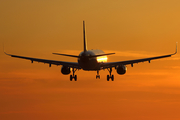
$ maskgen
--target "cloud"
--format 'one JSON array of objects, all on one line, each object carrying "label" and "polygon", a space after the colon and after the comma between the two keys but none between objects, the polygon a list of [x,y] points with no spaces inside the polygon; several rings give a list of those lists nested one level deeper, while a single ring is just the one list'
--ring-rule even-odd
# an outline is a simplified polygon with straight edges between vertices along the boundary
[{"label": "cloud", "polygon": [[115,56],[119,56],[130,57],[146,57],[157,56],[157,54],[154,54],[143,51],[118,51],[104,50],[108,53],[109,53],[113,52],[116,53]]},{"label": "cloud", "polygon": [[176,69],[180,69],[180,66],[168,66],[171,68]]},{"label": "cloud", "polygon": [[135,72],[130,74],[133,75],[142,75],[149,76],[147,75],[156,76],[162,75],[161,76],[169,75],[171,73],[163,71],[162,72],[158,71],[153,71],[155,72]]}]

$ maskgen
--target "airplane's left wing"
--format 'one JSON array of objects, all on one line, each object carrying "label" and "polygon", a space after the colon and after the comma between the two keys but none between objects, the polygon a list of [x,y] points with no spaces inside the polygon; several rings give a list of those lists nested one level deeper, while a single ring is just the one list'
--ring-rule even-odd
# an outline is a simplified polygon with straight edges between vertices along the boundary
[{"label": "airplane's left wing", "polygon": [[126,65],[131,64],[132,68],[133,66],[133,64],[136,63],[148,61],[150,63],[151,60],[159,59],[168,57],[172,57],[171,56],[176,54],[177,52],[177,43],[176,45],[176,52],[172,54],[165,55],[153,57],[140,59],[131,60],[123,61],[114,62],[102,63],[101,66],[103,69],[108,68],[117,67],[115,66],[122,65]]},{"label": "airplane's left wing", "polygon": [[52,65],[62,65],[73,68],[80,69],[81,69],[81,68],[78,63],[74,62],[69,62],[61,61],[51,60],[36,58],[28,57],[16,55],[9,54],[5,52],[4,51],[5,54],[10,56],[13,57],[19,58],[23,59],[30,60],[32,64],[34,61],[37,62],[45,63],[49,64],[50,68],[51,66]]}]

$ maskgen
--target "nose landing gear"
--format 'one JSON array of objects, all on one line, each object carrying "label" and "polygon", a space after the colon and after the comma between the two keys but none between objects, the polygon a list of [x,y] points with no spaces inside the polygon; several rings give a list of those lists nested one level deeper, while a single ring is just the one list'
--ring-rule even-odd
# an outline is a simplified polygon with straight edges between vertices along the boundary
[{"label": "nose landing gear", "polygon": [[96,80],[97,78],[100,79],[99,70],[97,70]]},{"label": "nose landing gear", "polygon": [[110,74],[110,75],[107,75],[107,80],[108,82],[110,78],[113,82],[114,80],[114,75],[111,75],[112,72],[112,68],[108,69],[108,70]]},{"label": "nose landing gear", "polygon": [[70,75],[70,80],[71,82],[74,78],[75,81],[77,81],[77,75],[74,75],[74,73],[75,73],[77,69],[73,68],[72,72],[73,70],[73,75]]}]

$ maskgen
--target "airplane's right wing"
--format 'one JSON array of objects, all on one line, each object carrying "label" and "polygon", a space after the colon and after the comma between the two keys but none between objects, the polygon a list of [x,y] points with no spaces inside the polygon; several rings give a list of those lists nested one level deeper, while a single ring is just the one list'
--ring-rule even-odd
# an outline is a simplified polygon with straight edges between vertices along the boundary
[{"label": "airplane's right wing", "polygon": [[35,60],[37,62],[46,63],[50,65],[48,66],[55,65],[62,65],[73,68],[80,69],[81,69],[81,68],[78,63],[74,62],[69,62],[61,61],[51,60],[36,58],[28,57],[16,55],[8,54],[5,52],[4,51],[5,54],[10,56],[13,57],[24,59],[30,60],[32,64]]},{"label": "airplane's right wing", "polygon": [[139,59],[129,60],[125,61],[111,62],[101,64],[101,67],[105,69],[106,68],[110,68],[115,67],[119,65],[126,65],[131,64],[132,67],[134,63],[138,63],[148,61],[150,63],[151,60],[159,59],[168,57],[172,57],[171,56],[176,54],[177,52],[177,43],[176,45],[176,49],[175,53],[166,55],[159,56],[147,58]]}]

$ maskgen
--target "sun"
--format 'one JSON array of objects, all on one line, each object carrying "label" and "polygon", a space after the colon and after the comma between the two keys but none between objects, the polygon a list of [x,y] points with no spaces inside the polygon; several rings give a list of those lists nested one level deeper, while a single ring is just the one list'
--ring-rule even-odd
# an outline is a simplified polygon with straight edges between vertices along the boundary
[{"label": "sun", "polygon": [[107,58],[108,60],[107,56],[99,56],[101,57],[97,57],[97,59],[98,63],[105,62],[107,62]]}]

